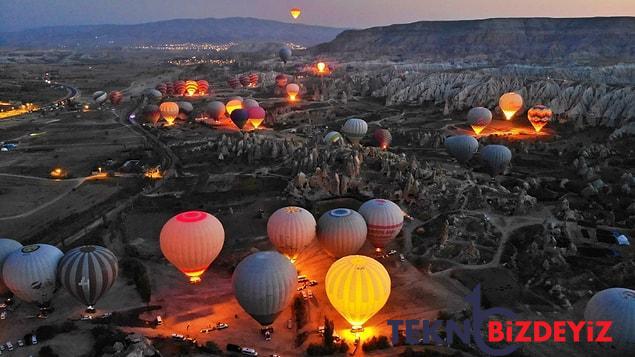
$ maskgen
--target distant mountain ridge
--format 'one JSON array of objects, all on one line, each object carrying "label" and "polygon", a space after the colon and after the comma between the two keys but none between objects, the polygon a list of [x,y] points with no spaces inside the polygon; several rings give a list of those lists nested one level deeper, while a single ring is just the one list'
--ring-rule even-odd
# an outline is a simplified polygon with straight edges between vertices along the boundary
[{"label": "distant mountain ridge", "polygon": [[394,59],[417,57],[423,60],[481,60],[495,62],[544,62],[551,63],[555,62],[574,61],[581,63],[602,61],[615,62],[635,62],[635,17],[599,17],[597,18],[509,18],[456,21],[427,21],[378,27],[360,30],[346,30],[341,33],[331,42],[318,45],[311,50],[315,53],[330,53],[357,58],[383,56]]},{"label": "distant mountain ridge", "polygon": [[130,25],[86,25],[45,27],[18,31],[0,33],[0,46],[11,47],[37,47],[41,48],[68,47],[98,47],[121,46],[152,45],[168,43],[218,43],[256,41],[279,42],[291,42],[308,46],[314,45],[332,40],[344,29],[298,24],[251,18],[234,17],[230,18],[182,19],[170,20]]}]

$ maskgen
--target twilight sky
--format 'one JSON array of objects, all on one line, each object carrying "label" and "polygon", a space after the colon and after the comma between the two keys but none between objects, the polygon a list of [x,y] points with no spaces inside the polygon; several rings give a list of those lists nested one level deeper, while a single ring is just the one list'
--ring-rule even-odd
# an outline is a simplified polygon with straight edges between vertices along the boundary
[{"label": "twilight sky", "polygon": [[357,0],[100,0],[0,0],[0,32],[50,25],[74,24],[136,23],[178,18],[225,17],[244,16],[286,21],[292,21],[287,11],[295,5],[303,9],[300,23],[353,28],[359,28],[424,20],[469,19],[500,17],[578,17],[601,16],[635,16],[635,0]]}]

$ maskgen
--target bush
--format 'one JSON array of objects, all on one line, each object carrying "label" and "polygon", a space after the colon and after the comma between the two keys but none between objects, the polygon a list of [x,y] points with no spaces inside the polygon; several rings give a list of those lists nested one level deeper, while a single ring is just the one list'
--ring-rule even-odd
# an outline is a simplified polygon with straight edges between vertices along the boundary
[{"label": "bush", "polygon": [[125,345],[126,334],[120,330],[116,329],[112,329],[107,327],[99,326],[91,329],[91,333],[94,337],[95,341],[93,345],[93,350],[96,356],[100,356],[107,352],[112,352],[107,350],[112,347],[116,342],[120,342]]},{"label": "bush", "polygon": [[66,321],[59,325],[45,325],[41,326],[36,329],[35,333],[40,341],[45,341],[51,339],[59,334],[66,333],[70,332],[77,329],[77,327],[74,322],[70,321]]},{"label": "bush", "polygon": [[209,341],[204,344],[206,345],[201,346],[200,349],[204,352],[217,355],[222,355],[223,351],[222,350],[216,343],[212,341]]},{"label": "bush", "polygon": [[390,342],[387,336],[378,336],[380,337],[373,336],[372,338],[366,341],[362,344],[362,350],[365,352],[369,352],[377,350],[381,350],[390,348],[391,346]]},{"label": "bush", "polygon": [[299,330],[305,326],[307,322],[307,309],[306,304],[304,300],[301,296],[297,295],[294,299],[292,307],[292,311],[296,324],[296,328]]},{"label": "bush", "polygon": [[142,300],[147,303],[151,300],[151,285],[146,266],[138,259],[134,258],[125,258],[121,260],[122,274],[123,276],[134,284]]},{"label": "bush", "polygon": [[40,357],[59,357],[59,355],[55,353],[51,347],[49,346],[44,346],[39,350],[38,355]]},{"label": "bush", "polygon": [[304,332],[297,334],[295,338],[295,347],[299,347],[308,339],[309,333],[307,332]]}]

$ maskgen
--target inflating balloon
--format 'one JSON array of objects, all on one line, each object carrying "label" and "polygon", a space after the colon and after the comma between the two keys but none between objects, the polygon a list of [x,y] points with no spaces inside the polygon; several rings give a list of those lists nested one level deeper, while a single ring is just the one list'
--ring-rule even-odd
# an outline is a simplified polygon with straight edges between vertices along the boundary
[{"label": "inflating balloon", "polygon": [[486,126],[487,127],[491,122],[492,120],[492,114],[490,110],[486,108],[482,107],[476,107],[469,110],[467,116],[467,122],[478,136]]},{"label": "inflating balloon", "polygon": [[518,94],[514,92],[509,92],[502,95],[499,100],[499,106],[503,112],[507,120],[510,120],[523,106],[523,98]]},{"label": "inflating balloon", "polygon": [[548,124],[551,119],[553,114],[551,109],[543,105],[537,105],[528,110],[528,119],[534,128],[536,132],[540,132],[544,126]]}]

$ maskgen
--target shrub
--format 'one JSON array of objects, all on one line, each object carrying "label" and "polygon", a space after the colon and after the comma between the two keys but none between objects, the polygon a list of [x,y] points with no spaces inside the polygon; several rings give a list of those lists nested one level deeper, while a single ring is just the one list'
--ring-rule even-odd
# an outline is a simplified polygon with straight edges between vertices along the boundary
[{"label": "shrub", "polygon": [[362,350],[365,352],[369,352],[377,350],[381,350],[390,348],[391,346],[390,342],[387,336],[378,336],[380,337],[373,336],[372,338],[366,341],[362,344]]},{"label": "shrub", "polygon": [[212,341],[209,341],[204,344],[206,345],[201,346],[200,349],[204,352],[217,355],[222,355],[222,350],[216,343]]},{"label": "shrub", "polygon": [[304,300],[301,296],[295,296],[292,307],[292,312],[296,323],[296,327],[298,330],[302,328],[306,325],[307,321],[307,309],[306,304]]},{"label": "shrub", "polygon": [[142,300],[147,303],[151,300],[151,285],[146,266],[138,259],[134,258],[125,258],[121,260],[122,271],[122,275],[129,280],[133,282]]},{"label": "shrub", "polygon": [[38,356],[41,357],[59,357],[59,355],[55,353],[53,349],[49,346],[43,346],[38,352]]}]

